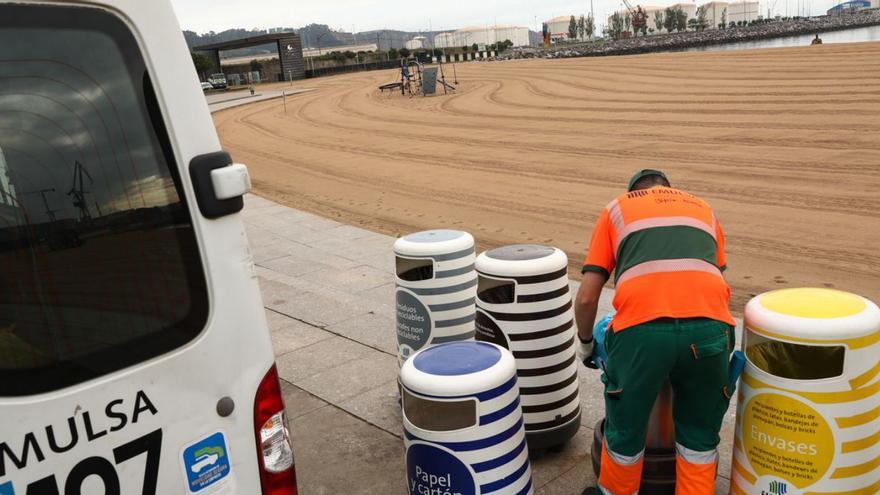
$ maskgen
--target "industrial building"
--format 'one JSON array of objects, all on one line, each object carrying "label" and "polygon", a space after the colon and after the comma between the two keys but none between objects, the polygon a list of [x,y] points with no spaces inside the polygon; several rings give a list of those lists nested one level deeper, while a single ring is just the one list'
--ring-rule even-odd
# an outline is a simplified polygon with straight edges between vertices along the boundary
[{"label": "industrial building", "polygon": [[[642,11],[647,15],[647,27],[656,29],[654,22],[654,17],[656,12],[664,12],[666,8],[661,6],[643,5],[638,4],[638,7],[641,7]],[[617,11],[608,16],[606,23],[609,27],[611,25],[614,14],[624,17],[628,16],[632,17],[632,14],[629,9],[624,8]]]},{"label": "industrial building", "polygon": [[721,23],[729,24],[730,20],[727,11],[729,4],[728,2],[720,1],[711,1],[701,5],[700,8],[704,9],[707,28],[712,29],[716,29]]},{"label": "industrial building", "polygon": [[[665,33],[666,31],[664,27],[657,28],[655,20],[655,16],[657,12],[663,13],[665,16],[665,11],[669,8],[680,8],[687,16],[687,21],[696,17],[696,5],[692,3],[677,3],[669,6],[643,5],[637,5],[647,14],[647,27],[657,33]],[[632,16],[631,12],[627,9],[623,9],[615,12],[621,16]],[[611,15],[607,20],[607,25],[611,25]]]},{"label": "industrial building", "polygon": [[696,18],[696,13],[697,7],[695,3],[677,3],[670,6],[672,8],[678,8],[682,10],[686,13],[688,22],[691,18],[692,19]]},{"label": "industrial building", "polygon": [[[759,19],[759,1],[749,0],[730,2],[717,0],[701,4],[699,7],[705,10],[707,29],[717,28],[723,21],[727,26],[731,23],[750,22]],[[693,3],[677,3],[666,7],[641,5],[642,9],[648,16],[648,28],[652,28],[659,34],[667,31],[663,28],[658,29],[654,20],[656,11],[665,13],[667,8],[678,8],[686,13],[688,21],[697,18],[697,5]],[[876,2],[880,6],[880,0],[855,0],[842,5],[858,3]],[[622,16],[632,15],[628,9],[623,9],[616,12]],[[567,19],[564,28],[566,32],[565,37],[567,37],[568,21]],[[610,15],[606,24],[611,25]]]},{"label": "industrial building", "polygon": [[571,15],[567,16],[560,16],[544,21],[548,28],[550,35],[550,40],[555,41],[569,39],[569,35],[568,31],[570,23]]},{"label": "industrial building", "polygon": [[[697,6],[692,3],[686,3],[682,2],[664,7],[657,5],[636,5],[641,7],[643,12],[648,16],[648,28],[653,29],[655,33],[665,33],[667,29],[662,27],[658,28],[654,18],[658,11],[666,15],[666,9],[681,9],[688,17],[686,22],[697,17]],[[632,17],[632,13],[627,9],[617,10],[618,15]],[[611,17],[609,16],[607,25],[611,25]]]},{"label": "industrial building", "polygon": [[759,19],[759,1],[745,0],[744,1],[734,2],[714,1],[703,4],[699,7],[706,9],[706,21],[709,29],[716,28],[721,24],[730,25],[730,23],[751,22]]},{"label": "industrial building", "polygon": [[758,1],[747,1],[733,2],[727,5],[727,22],[728,26],[731,22],[738,23],[743,22],[747,23],[757,20],[759,16],[759,5]]},{"label": "industrial building", "polygon": [[453,32],[448,32],[437,34],[434,38],[434,46],[437,48],[450,48],[468,46],[475,44],[480,45],[491,45],[501,41],[510,40],[514,46],[527,46],[530,44],[529,39],[529,31],[527,27],[502,25],[494,25],[496,26],[474,27],[468,27],[457,30]]},{"label": "industrial building", "polygon": [[409,40],[405,42],[405,47],[410,50],[417,50],[422,49],[427,47],[427,38],[424,36],[416,36]]},{"label": "industrial building", "polygon": [[831,16],[835,16],[853,13],[866,9],[873,8],[880,8],[880,0],[853,0],[838,4],[827,11],[827,15]]}]

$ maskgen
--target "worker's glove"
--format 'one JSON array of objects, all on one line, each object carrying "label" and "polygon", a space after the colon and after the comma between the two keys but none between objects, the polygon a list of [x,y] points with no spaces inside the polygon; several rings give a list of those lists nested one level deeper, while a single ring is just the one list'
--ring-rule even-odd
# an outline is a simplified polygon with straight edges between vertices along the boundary
[{"label": "worker's glove", "polygon": [[578,341],[577,354],[578,358],[587,368],[598,369],[597,365],[593,361],[593,357],[595,341],[592,337],[588,340],[583,340],[578,337]]}]

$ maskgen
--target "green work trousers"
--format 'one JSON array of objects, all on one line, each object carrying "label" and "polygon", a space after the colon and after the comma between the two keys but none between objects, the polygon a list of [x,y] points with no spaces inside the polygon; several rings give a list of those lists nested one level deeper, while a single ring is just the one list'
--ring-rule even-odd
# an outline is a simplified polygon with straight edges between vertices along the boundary
[{"label": "green work trousers", "polygon": [[706,318],[674,319],[663,318],[614,332],[609,331],[605,343],[608,359],[602,378],[605,388],[606,418],[604,432],[607,447],[613,452],[627,456],[635,456],[644,450],[649,416],[661,386],[669,379],[673,392],[673,414],[676,442],[689,449],[700,452],[713,451],[719,443],[719,430],[735,386],[728,381],[729,358],[735,344],[733,327],[726,323]]}]

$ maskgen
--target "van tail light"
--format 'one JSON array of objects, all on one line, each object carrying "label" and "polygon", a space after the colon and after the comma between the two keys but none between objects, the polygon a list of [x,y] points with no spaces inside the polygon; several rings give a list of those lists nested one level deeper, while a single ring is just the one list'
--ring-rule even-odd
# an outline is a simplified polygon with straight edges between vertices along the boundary
[{"label": "van tail light", "polygon": [[260,383],[255,397],[254,412],[255,435],[260,469],[260,476],[263,495],[297,495],[296,479],[293,454],[290,444],[286,416],[276,367],[274,363]]}]

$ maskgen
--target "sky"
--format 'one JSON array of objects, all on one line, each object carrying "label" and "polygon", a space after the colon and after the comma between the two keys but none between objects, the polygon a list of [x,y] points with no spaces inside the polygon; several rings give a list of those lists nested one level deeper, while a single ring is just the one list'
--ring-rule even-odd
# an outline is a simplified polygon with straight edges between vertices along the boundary
[{"label": "sky", "polygon": [[[408,31],[430,30],[452,30],[462,27],[475,25],[512,24],[526,26],[535,31],[541,31],[541,21],[557,16],[589,13],[591,6],[590,0],[576,2],[569,0],[445,0],[184,0],[171,0],[182,28],[201,33],[211,31],[219,32],[231,28],[245,28],[300,27],[311,23],[326,24],[335,29],[365,31],[380,29],[396,29]],[[760,0],[760,12],[766,12],[769,4],[774,6],[774,13],[784,14],[794,15],[803,1],[803,12],[822,13],[840,0]],[[591,0],[598,24],[604,24],[603,20],[614,11],[623,8],[622,0]],[[644,0],[645,5],[668,5],[687,0]],[[633,5],[641,2],[634,0]]]}]

